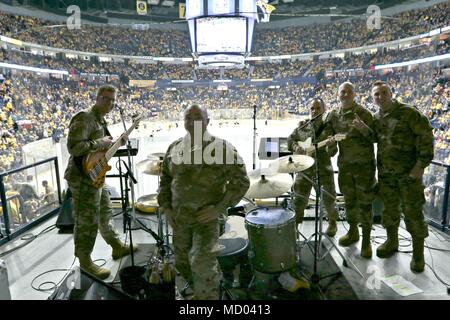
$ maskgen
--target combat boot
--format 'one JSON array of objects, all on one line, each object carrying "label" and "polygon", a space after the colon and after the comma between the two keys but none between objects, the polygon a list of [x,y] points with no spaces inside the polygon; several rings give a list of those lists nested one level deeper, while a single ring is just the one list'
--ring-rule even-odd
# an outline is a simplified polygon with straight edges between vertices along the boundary
[{"label": "combat boot", "polygon": [[340,238],[339,239],[339,245],[345,247],[349,246],[359,241],[359,234],[358,225],[356,224],[351,224],[350,227],[349,231],[345,235]]},{"label": "combat boot", "polygon": [[398,251],[399,242],[398,241],[398,227],[396,226],[389,226],[391,227],[387,227],[387,240],[377,248],[376,253],[379,258],[387,258],[391,256],[396,252]]},{"label": "combat boot", "polygon": [[417,238],[413,237],[412,239],[413,245],[413,255],[412,259],[410,263],[410,269],[414,272],[415,272],[419,273],[424,271],[425,264],[424,257],[424,238]]},{"label": "combat boot", "polygon": [[367,227],[363,227],[362,230],[362,237],[361,256],[364,258],[370,259],[372,256],[372,251],[370,239],[371,227],[369,226]]},{"label": "combat boot", "polygon": [[93,263],[89,255],[81,255],[77,258],[79,258],[80,268],[86,272],[102,280],[103,280],[109,277],[111,273],[109,269],[101,267],[98,266]]},{"label": "combat boot", "polygon": [[[111,245],[113,250],[112,251],[112,256],[113,260],[116,260],[128,255],[132,252],[131,251],[130,245],[126,245],[122,243],[118,243],[118,244]],[[137,246],[135,245],[133,245],[133,252],[137,251]]]},{"label": "combat boot", "polygon": [[337,224],[336,220],[331,220],[330,218],[328,226],[325,232],[327,236],[332,237],[334,237],[337,231]]}]

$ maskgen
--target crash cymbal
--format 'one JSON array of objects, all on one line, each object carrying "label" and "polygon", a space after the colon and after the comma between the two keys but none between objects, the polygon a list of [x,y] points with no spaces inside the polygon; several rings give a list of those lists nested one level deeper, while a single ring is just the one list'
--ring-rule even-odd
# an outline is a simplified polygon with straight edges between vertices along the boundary
[{"label": "crash cymbal", "polygon": [[153,158],[149,158],[142,161],[136,164],[136,168],[141,172],[145,174],[152,175],[160,175],[161,173],[161,168],[162,160],[157,159]]},{"label": "crash cymbal", "polygon": [[245,196],[247,198],[255,198],[259,199],[266,198],[272,198],[277,197],[287,192],[291,189],[293,182],[292,177],[288,174],[275,174],[277,175],[267,176],[263,175],[256,178],[250,178],[250,186]]},{"label": "crash cymbal", "polygon": [[268,167],[272,169],[279,173],[293,173],[303,171],[311,167],[314,163],[314,158],[304,155],[288,155],[290,156],[285,156],[273,161]]}]

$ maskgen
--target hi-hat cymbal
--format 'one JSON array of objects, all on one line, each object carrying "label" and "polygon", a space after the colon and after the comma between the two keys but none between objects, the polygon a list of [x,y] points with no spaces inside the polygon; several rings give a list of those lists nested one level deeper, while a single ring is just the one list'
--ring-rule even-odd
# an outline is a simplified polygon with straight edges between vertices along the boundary
[{"label": "hi-hat cymbal", "polygon": [[255,169],[251,171],[250,170],[247,174],[250,179],[255,178],[253,179],[257,179],[264,175],[265,176],[271,176],[276,175],[279,173],[274,170],[270,168],[262,168],[258,169]]},{"label": "hi-hat cymbal", "polygon": [[159,153],[155,153],[149,154],[152,156],[162,160],[163,158],[164,160],[165,154],[166,153],[162,153],[158,152]]},{"label": "hi-hat cymbal", "polygon": [[142,213],[155,213],[158,207],[159,207],[157,199],[158,194],[148,194],[150,195],[145,195],[138,198],[135,204],[135,208],[141,212]]},{"label": "hi-hat cymbal", "polygon": [[141,172],[145,174],[152,175],[161,175],[161,168],[162,160],[157,159],[153,158],[149,158],[142,161],[136,164],[136,168]]},{"label": "hi-hat cymbal", "polygon": [[279,173],[293,173],[303,171],[311,167],[315,162],[313,158],[305,155],[288,155],[290,156],[285,156],[273,161],[268,167],[272,169]]},{"label": "hi-hat cymbal", "polygon": [[277,175],[267,176],[263,175],[256,178],[250,178],[250,186],[245,196],[247,198],[255,198],[259,199],[268,198],[272,198],[277,197],[287,192],[291,189],[293,182],[292,177],[288,174],[275,174]]}]

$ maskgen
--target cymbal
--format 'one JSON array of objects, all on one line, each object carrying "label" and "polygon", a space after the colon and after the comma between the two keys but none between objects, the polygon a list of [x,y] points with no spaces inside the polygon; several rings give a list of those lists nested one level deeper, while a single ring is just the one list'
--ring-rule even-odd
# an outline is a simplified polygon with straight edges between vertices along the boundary
[{"label": "cymbal", "polygon": [[155,213],[158,207],[159,207],[157,199],[158,194],[148,194],[150,195],[145,195],[138,198],[135,204],[135,208],[143,213]]},{"label": "cymbal", "polygon": [[137,170],[145,174],[152,175],[161,175],[161,168],[162,160],[157,159],[153,158],[143,160],[136,164]]},{"label": "cymbal", "polygon": [[305,155],[288,155],[290,156],[285,156],[273,161],[268,167],[272,169],[279,173],[293,173],[303,171],[311,167],[315,162],[313,158]]},{"label": "cymbal", "polygon": [[258,169],[255,169],[251,171],[250,170],[247,174],[250,179],[253,178],[257,179],[264,175],[265,176],[273,176],[279,174],[274,169],[268,168],[262,168]]},{"label": "cymbal", "polygon": [[277,175],[267,176],[263,175],[256,178],[250,178],[250,186],[245,196],[245,197],[250,198],[255,198],[259,199],[266,198],[272,198],[277,197],[287,192],[292,188],[293,182],[292,177],[288,174],[275,174]]},{"label": "cymbal", "polygon": [[149,155],[155,157],[159,159],[164,159],[165,155],[165,153],[153,153]]}]

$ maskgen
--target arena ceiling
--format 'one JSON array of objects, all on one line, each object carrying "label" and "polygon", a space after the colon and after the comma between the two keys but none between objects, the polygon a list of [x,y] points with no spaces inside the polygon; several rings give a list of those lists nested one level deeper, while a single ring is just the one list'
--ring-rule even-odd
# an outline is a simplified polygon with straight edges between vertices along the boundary
[{"label": "arena ceiling", "polygon": [[[67,6],[74,5],[78,5],[85,14],[85,18],[89,19],[89,16],[104,18],[113,18],[136,19],[142,21],[152,21],[167,22],[179,20],[179,3],[185,3],[185,0],[148,0],[148,11],[147,15],[137,15],[136,10],[136,2],[131,0],[26,0],[19,0],[18,3],[25,4],[52,12],[64,14]],[[338,17],[340,15],[364,14],[369,5],[375,4],[382,8],[385,8],[407,0],[269,0],[269,4],[272,4],[276,9],[271,16],[271,21],[276,20],[300,17],[311,14],[324,14]]]}]

